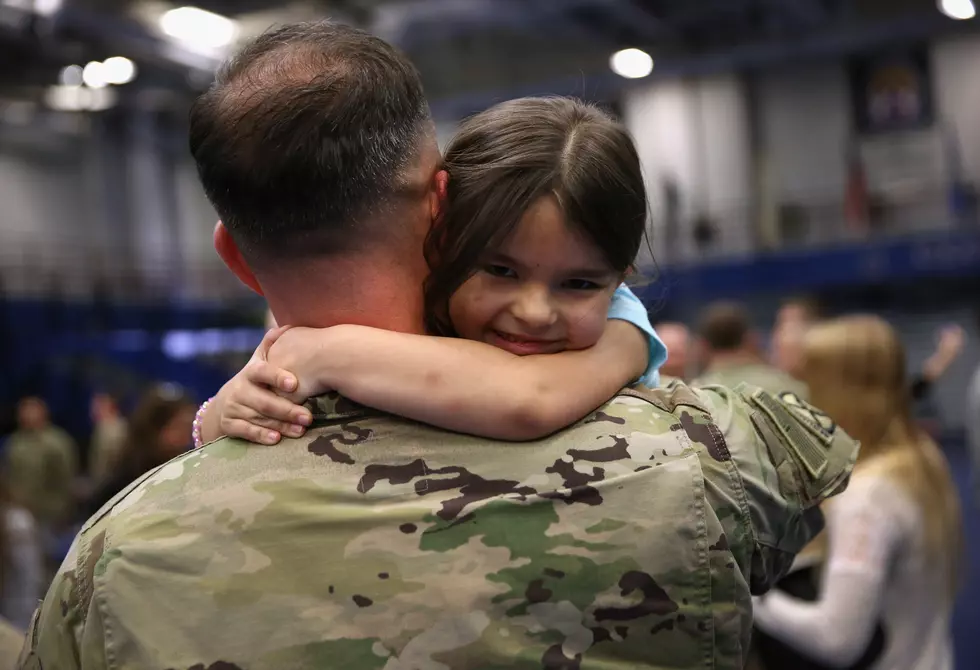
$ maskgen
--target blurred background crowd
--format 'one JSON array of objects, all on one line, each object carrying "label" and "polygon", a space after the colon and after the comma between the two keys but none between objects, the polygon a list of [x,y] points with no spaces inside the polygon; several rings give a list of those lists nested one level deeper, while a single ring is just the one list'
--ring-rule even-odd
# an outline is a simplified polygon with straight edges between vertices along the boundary
[{"label": "blurred background crowd", "polygon": [[216,217],[201,190],[187,150],[186,114],[190,101],[210,84],[215,67],[234,45],[276,23],[329,17],[362,26],[403,48],[421,70],[443,142],[460,119],[503,99],[534,94],[570,94],[598,103],[619,117],[633,134],[643,163],[651,202],[649,250],[642,256],[636,286],[670,351],[666,375],[703,382],[797,385],[801,339],[811,324],[830,316],[859,312],[881,315],[897,330],[904,345],[916,418],[942,448],[959,487],[966,542],[963,582],[953,626],[958,668],[980,667],[980,534],[970,452],[980,453],[980,25],[971,0],[300,0],[286,2],[200,0],[194,8],[157,0],[0,0],[0,430],[3,515],[0,519],[0,615],[23,630],[78,524],[137,475],[189,448],[194,410],[246,361],[265,330],[265,305],[239,285],[212,250],[211,235]]}]

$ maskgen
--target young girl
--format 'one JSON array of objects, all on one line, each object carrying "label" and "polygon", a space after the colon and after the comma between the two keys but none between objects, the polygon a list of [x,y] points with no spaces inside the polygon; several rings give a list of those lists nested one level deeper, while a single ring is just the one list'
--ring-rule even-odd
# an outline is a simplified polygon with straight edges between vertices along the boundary
[{"label": "young girl", "polygon": [[424,288],[429,332],[440,337],[412,335],[350,325],[319,329],[272,329],[249,364],[204,407],[195,428],[195,442],[208,441],[225,434],[273,445],[283,435],[298,437],[312,420],[309,410],[293,403],[331,389],[359,403],[446,428],[499,439],[524,440],[543,437],[585,416],[635,379],[654,387],[667,352],[651,326],[642,303],[621,283],[631,270],[645,232],[647,204],[638,156],[626,129],[594,106],[565,98],[527,99],[506,102],[465,121],[447,150],[444,166],[449,175],[444,214],[427,239],[426,256],[432,272]]}]

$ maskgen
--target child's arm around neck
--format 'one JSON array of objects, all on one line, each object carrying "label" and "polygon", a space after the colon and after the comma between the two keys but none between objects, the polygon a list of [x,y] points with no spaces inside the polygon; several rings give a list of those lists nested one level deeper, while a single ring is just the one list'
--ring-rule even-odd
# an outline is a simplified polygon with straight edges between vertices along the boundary
[{"label": "child's arm around neck", "polygon": [[647,336],[629,322],[611,319],[598,343],[589,349],[552,354],[520,357],[480,342],[404,334],[358,326],[339,326],[324,330],[294,329],[285,333],[270,351],[270,363],[294,372],[301,381],[296,399],[332,389],[358,403],[448,429],[503,440],[522,441],[543,437],[579,420],[611,398],[616,392],[643,374],[650,356]]}]

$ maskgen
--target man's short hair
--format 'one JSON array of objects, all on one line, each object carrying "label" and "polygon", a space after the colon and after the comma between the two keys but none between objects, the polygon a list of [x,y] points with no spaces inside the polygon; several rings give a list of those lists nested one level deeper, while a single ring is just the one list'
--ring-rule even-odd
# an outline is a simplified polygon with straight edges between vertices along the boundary
[{"label": "man's short hair", "polygon": [[190,114],[190,147],[206,194],[248,261],[350,251],[373,238],[362,226],[390,208],[404,189],[404,171],[418,156],[422,139],[433,125],[418,72],[403,54],[381,39],[346,25],[326,21],[293,24],[271,29],[252,41],[221,67],[211,88],[196,100]]},{"label": "man's short hair", "polygon": [[705,310],[699,323],[698,333],[712,351],[719,352],[733,351],[744,345],[750,332],[751,327],[748,315],[745,309],[741,304],[733,302],[721,302],[710,305]]}]

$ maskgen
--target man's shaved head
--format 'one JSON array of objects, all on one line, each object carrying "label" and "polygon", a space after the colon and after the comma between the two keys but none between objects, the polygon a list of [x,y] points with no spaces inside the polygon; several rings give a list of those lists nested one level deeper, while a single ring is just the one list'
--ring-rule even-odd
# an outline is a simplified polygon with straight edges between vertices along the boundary
[{"label": "man's shaved head", "polygon": [[416,183],[406,175],[424,148],[438,152],[433,126],[418,73],[404,55],[382,40],[354,28],[330,22],[293,24],[269,31],[254,40],[222,67],[212,88],[195,102],[190,116],[190,145],[205,191],[245,258],[251,263],[349,251],[399,235],[397,210],[402,199],[426,189],[428,182]]}]

